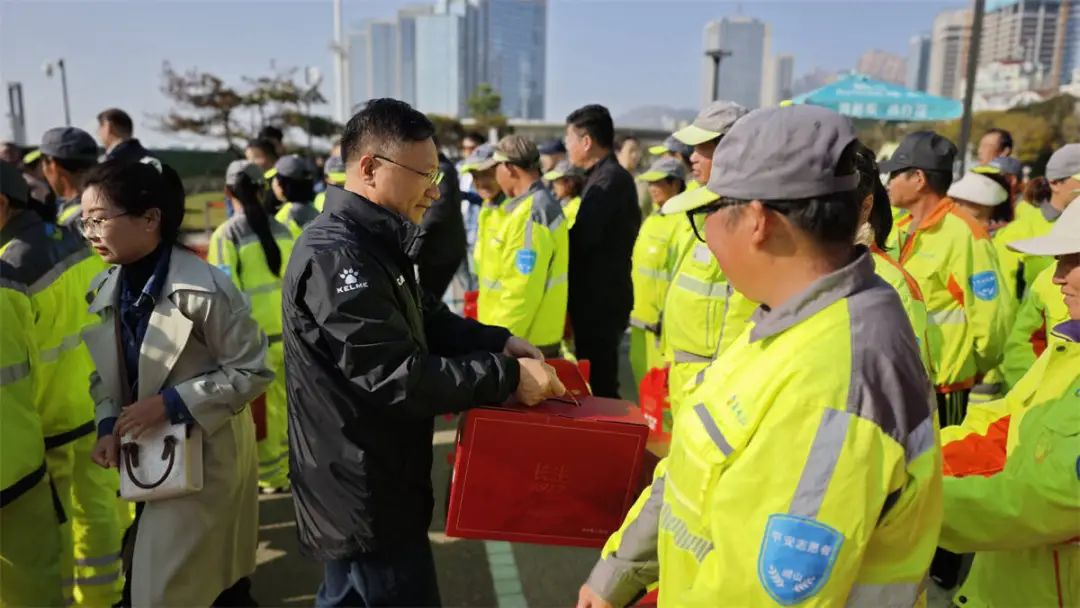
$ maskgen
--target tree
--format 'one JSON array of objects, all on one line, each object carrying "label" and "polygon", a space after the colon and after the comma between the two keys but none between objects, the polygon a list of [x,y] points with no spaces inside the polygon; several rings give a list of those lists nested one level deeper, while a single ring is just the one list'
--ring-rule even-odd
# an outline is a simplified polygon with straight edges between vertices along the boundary
[{"label": "tree", "polygon": [[223,80],[212,74],[194,69],[181,73],[174,70],[168,61],[163,66],[163,79],[162,92],[178,106],[159,118],[158,129],[166,132],[177,133],[188,133],[224,140],[229,151],[238,151],[235,140],[245,135],[237,120],[237,110],[245,105],[245,97],[235,89],[226,85]]},{"label": "tree", "polygon": [[[183,74],[176,72],[167,61],[163,67],[163,91],[177,106],[164,116],[159,118],[159,130],[172,133],[188,133],[223,140],[229,150],[236,152],[240,149],[237,142],[250,138],[263,126],[274,125],[299,129],[307,134],[309,146],[312,137],[329,138],[340,133],[342,126],[329,118],[312,114],[311,105],[327,102],[316,87],[306,87],[297,83],[297,68],[281,70],[267,76],[242,78],[243,89],[227,86],[222,79],[210,73],[191,70]],[[244,129],[240,120],[243,115],[256,119],[248,121],[250,128]]]},{"label": "tree", "polygon": [[506,117],[501,112],[502,97],[489,83],[480,83],[467,101],[470,116],[476,120],[476,126],[478,130],[485,131],[493,127],[500,130],[506,127],[507,123]]}]

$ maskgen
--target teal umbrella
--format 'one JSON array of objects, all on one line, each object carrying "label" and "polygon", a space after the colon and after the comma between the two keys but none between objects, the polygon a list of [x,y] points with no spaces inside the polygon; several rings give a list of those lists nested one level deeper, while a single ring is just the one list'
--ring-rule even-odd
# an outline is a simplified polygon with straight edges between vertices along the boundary
[{"label": "teal umbrella", "polygon": [[844,115],[861,119],[902,122],[951,120],[961,118],[963,111],[962,102],[908,89],[902,86],[873,79],[861,74],[850,74],[831,84],[793,98],[791,103],[816,105],[826,107]]}]

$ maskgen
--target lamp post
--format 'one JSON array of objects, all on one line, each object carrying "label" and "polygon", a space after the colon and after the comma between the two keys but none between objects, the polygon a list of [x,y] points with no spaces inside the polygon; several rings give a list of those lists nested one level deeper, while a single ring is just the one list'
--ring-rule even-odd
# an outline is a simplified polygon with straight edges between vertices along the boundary
[{"label": "lamp post", "polygon": [[717,101],[720,97],[720,90],[719,86],[720,76],[720,66],[724,58],[732,56],[732,51],[719,49],[706,51],[705,55],[713,60],[714,71],[713,69],[714,78],[712,96],[712,101]]},{"label": "lamp post", "polygon": [[63,103],[65,118],[65,125],[70,127],[71,123],[68,90],[66,79],[65,61],[61,58],[54,62],[46,62],[44,66],[44,71],[47,77],[52,77],[54,69],[58,69],[60,75],[62,90]]}]

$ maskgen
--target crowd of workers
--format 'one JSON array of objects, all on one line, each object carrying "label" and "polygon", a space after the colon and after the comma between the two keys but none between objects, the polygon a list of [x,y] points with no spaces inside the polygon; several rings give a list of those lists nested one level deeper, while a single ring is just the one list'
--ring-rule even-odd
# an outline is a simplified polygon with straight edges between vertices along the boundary
[{"label": "crowd of workers", "polygon": [[[1010,133],[994,129],[980,140],[977,165],[954,180],[957,146],[932,131],[911,132],[881,164],[843,116],[807,105],[748,111],[733,102],[714,102],[645,156],[637,138],[618,139],[607,109],[588,105],[568,115],[564,138],[538,143],[513,133],[494,141],[468,133],[456,164],[436,146],[432,122],[403,102],[373,99],[351,119],[323,165],[285,151],[281,130],[266,128],[223,173],[227,220],[215,229],[202,257],[183,242],[184,190],[178,174],[138,143],[128,114],[114,108],[99,114],[97,139],[75,127],[50,129],[34,149],[0,149],[0,463],[0,602],[4,605],[252,605],[259,492],[293,491],[301,546],[326,567],[317,605],[438,605],[439,595],[429,541],[433,418],[510,400],[532,405],[565,390],[544,357],[588,359],[594,395],[618,398],[621,349],[626,335],[635,382],[660,373],[670,406],[671,449],[580,590],[579,608],[629,605],[658,584],[661,605],[810,605],[913,606],[924,600],[928,581],[955,588],[967,553],[976,556],[953,602],[962,606],[1074,605],[1080,598],[1080,203],[1080,143],[1055,150],[1041,176],[1026,181]],[[204,485],[198,492],[134,504],[117,498],[128,444],[169,423],[201,429]],[[451,285],[475,293],[475,321],[452,313],[443,301]]]}]

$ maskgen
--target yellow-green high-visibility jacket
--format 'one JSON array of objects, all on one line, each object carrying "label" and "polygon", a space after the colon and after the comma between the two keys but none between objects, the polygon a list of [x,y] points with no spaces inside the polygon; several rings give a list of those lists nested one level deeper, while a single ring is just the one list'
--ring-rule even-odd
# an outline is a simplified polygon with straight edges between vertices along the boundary
[{"label": "yellow-green high-visibility jacket", "polygon": [[77,197],[73,199],[63,201],[60,206],[56,221],[58,225],[77,232],[77,225],[81,217],[81,197]]},{"label": "yellow-green high-visibility jacket", "polygon": [[1043,270],[1030,285],[1022,301],[1011,331],[1007,340],[1002,367],[1006,386],[1011,388],[1025,375],[1045,349],[1061,339],[1048,330],[1068,320],[1068,310],[1064,302],[1060,288],[1052,282],[1057,266],[1052,266]]},{"label": "yellow-green high-visibility jacket", "polygon": [[271,232],[281,254],[281,267],[278,275],[273,274],[268,266],[260,240],[244,215],[234,216],[215,230],[210,239],[207,261],[225,272],[237,286],[251,301],[252,316],[267,335],[271,344],[281,341],[282,327],[282,295],[281,290],[282,280],[295,240],[290,230],[276,221],[270,220]]},{"label": "yellow-green high-visibility jacket", "polygon": [[564,216],[567,222],[568,230],[572,229],[575,223],[578,212],[580,208],[581,200],[581,196],[575,196],[561,202]]},{"label": "yellow-green high-visibility jacket", "polygon": [[1060,212],[1047,203],[1038,208],[1021,200],[1016,206],[1015,219],[994,234],[993,239],[1006,290],[1019,303],[1036,278],[1043,270],[1053,265],[1054,261],[1051,256],[1036,256],[1012,251],[1006,246],[1011,242],[1043,236],[1049,232]]},{"label": "yellow-green high-visibility jacket", "polygon": [[1080,343],[1080,322],[1074,321],[1056,327],[1060,337],[1002,400],[971,406],[963,424],[943,429],[945,468],[944,496],[945,514],[940,543],[943,548],[960,553],[976,552],[970,573],[952,601],[958,606],[981,608],[1004,606],[1080,606],[1080,453]]},{"label": "yellow-green high-visibility jacket", "polygon": [[66,444],[94,431],[94,405],[89,393],[89,377],[94,368],[81,336],[82,330],[97,321],[88,311],[85,295],[94,276],[107,267],[104,261],[91,251],[86,241],[76,232],[44,223],[34,212],[19,212],[0,233],[0,261],[11,275],[2,277],[11,283],[21,284],[30,298],[34,322],[31,330],[41,363],[31,370],[35,402],[39,409],[47,449]]},{"label": "yellow-green high-visibility jacket", "polygon": [[1005,293],[993,245],[986,230],[949,198],[943,198],[916,231],[911,225],[910,213],[900,218],[892,235],[892,246],[900,252],[898,261],[918,282],[928,306],[928,340],[932,363],[936,372],[933,381],[939,392],[946,393],[973,388],[977,378],[993,369],[1000,363],[1014,309],[1012,299]]},{"label": "yellow-green high-visibility jacket", "polygon": [[277,212],[274,217],[276,221],[286,226],[293,233],[294,238],[298,238],[302,231],[303,227],[317,216],[319,212],[313,204],[289,202],[282,206]]},{"label": "yellow-green high-visibility jacket", "polygon": [[920,355],[928,373],[932,376],[932,370],[928,342],[926,337],[927,325],[927,313],[925,300],[916,280],[896,261],[875,246],[871,246],[871,250],[875,264],[875,272],[895,289],[907,314],[920,350]]},{"label": "yellow-green high-visibility jacket", "polygon": [[479,268],[486,249],[496,244],[499,233],[501,222],[506,216],[502,213],[497,213],[498,209],[506,199],[504,194],[500,193],[494,200],[484,200],[477,217],[477,235],[473,251],[473,267]]},{"label": "yellow-green high-visibility jacket", "polygon": [[489,213],[482,236],[485,240],[478,263],[477,274],[479,283],[478,320],[483,323],[506,328],[513,334],[527,340],[548,352],[555,352],[563,338],[568,292],[569,233],[561,206],[538,179],[526,193],[504,202]]},{"label": "yellow-green high-visibility jacket", "polygon": [[31,370],[40,364],[33,336],[33,308],[24,284],[6,278],[17,273],[4,262],[0,262],[0,390],[2,394],[0,410],[0,488],[3,497],[0,508],[9,504],[39,483],[46,473],[42,424],[35,404]]},{"label": "yellow-green high-visibility jacket", "polygon": [[692,387],[698,374],[733,342],[746,326],[757,305],[731,287],[708,247],[697,240],[687,222],[687,229],[682,232],[681,257],[664,302],[661,326],[662,341],[665,346],[665,359],[671,362],[669,377],[669,398],[674,415],[682,405],[684,398]]},{"label": "yellow-green high-visibility jacket", "polygon": [[630,325],[648,331],[658,338],[660,334],[660,320],[669,285],[677,267],[685,238],[683,233],[690,230],[689,222],[683,214],[666,216],[654,211],[642,224],[632,253],[632,274],[634,303],[630,318]]},{"label": "yellow-green high-visibility jacket", "polygon": [[892,288],[875,275],[873,262],[865,251],[851,264],[818,280],[802,293],[770,311],[761,310],[750,327],[707,369],[689,404],[677,414],[669,453],[617,532],[608,541],[588,581],[589,587],[615,605],[622,605],[648,585],[659,580],[659,606],[906,606],[913,606],[925,592],[926,578],[941,523],[941,458],[932,390],[903,310]]}]

